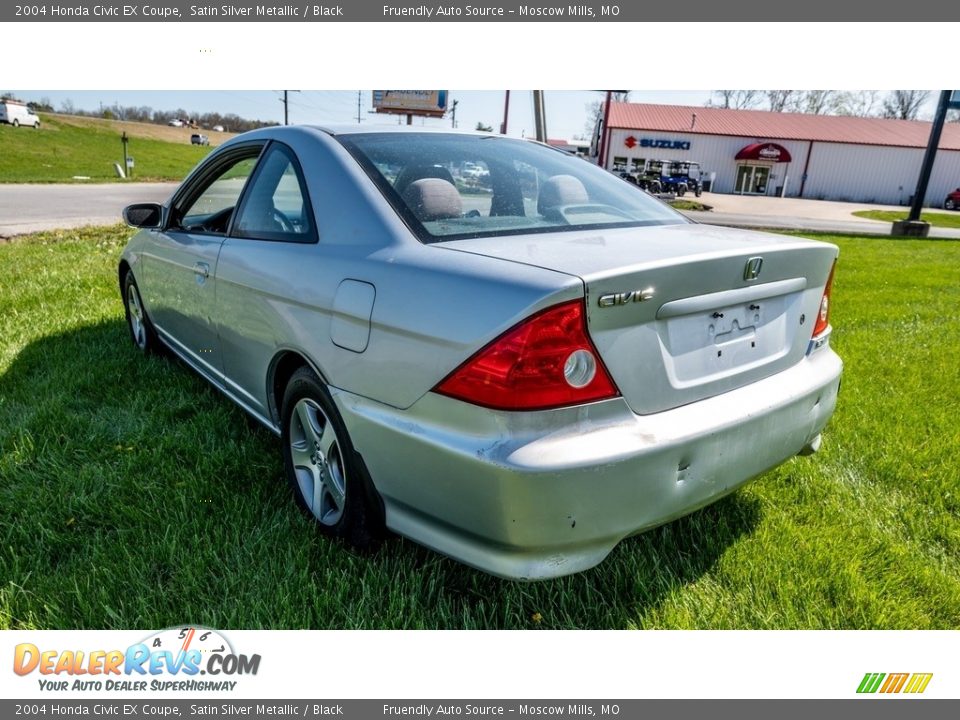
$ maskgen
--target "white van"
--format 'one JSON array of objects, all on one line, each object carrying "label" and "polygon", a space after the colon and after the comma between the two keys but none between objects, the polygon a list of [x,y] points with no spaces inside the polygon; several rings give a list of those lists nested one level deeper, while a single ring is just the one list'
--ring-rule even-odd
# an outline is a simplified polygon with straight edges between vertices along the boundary
[{"label": "white van", "polygon": [[21,125],[30,126],[38,130],[40,126],[40,120],[33,110],[26,105],[15,101],[8,100],[4,101],[0,101],[0,123],[10,124],[17,128]]}]

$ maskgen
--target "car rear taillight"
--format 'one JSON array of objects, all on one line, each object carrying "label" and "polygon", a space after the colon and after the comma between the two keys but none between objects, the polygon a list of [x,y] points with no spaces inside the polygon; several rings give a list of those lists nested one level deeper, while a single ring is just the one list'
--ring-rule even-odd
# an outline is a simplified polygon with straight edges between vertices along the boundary
[{"label": "car rear taillight", "polygon": [[540,410],[585,403],[618,396],[618,391],[587,334],[584,301],[577,300],[563,303],[533,315],[493,341],[461,365],[435,388],[435,392],[481,406],[503,410]]},{"label": "car rear taillight", "polygon": [[829,275],[820,304],[818,313],[812,335],[813,338],[825,331],[829,325],[829,316],[830,296],[836,263],[835,261]]}]

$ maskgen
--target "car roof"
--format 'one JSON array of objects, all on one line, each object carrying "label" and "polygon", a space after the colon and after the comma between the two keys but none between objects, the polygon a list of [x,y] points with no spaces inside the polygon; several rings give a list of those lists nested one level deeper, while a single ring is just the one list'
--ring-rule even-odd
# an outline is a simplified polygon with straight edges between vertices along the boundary
[{"label": "car roof", "polygon": [[423,127],[400,125],[373,125],[351,124],[329,124],[327,125],[310,125],[298,126],[312,128],[333,135],[343,135],[373,133],[412,133],[451,134],[481,136],[500,135],[495,133],[476,131],[460,130],[449,128]]}]

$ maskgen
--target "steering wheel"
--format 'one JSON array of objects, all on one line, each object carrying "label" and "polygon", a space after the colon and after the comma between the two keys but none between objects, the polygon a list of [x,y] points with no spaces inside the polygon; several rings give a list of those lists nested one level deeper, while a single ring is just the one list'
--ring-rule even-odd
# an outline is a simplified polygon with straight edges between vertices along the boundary
[{"label": "steering wheel", "polygon": [[183,226],[180,228],[188,232],[215,233],[220,234],[225,233],[226,229],[229,224],[234,208],[235,207],[231,206],[217,211],[205,218],[202,223]]},{"label": "steering wheel", "polygon": [[294,229],[287,216],[275,208],[273,208],[271,214],[272,219],[280,228],[282,232],[289,233],[294,232]]}]

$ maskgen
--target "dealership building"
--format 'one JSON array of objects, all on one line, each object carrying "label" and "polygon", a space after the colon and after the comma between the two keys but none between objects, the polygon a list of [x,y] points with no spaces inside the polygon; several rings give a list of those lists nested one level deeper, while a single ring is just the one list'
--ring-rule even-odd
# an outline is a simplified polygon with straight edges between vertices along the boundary
[{"label": "dealership building", "polygon": [[[606,167],[612,171],[640,173],[649,160],[698,161],[712,192],[795,197],[900,205],[908,204],[914,192],[931,128],[930,122],[634,103],[611,103],[606,136]],[[925,203],[939,207],[949,192],[960,186],[960,123],[945,124]]]}]

